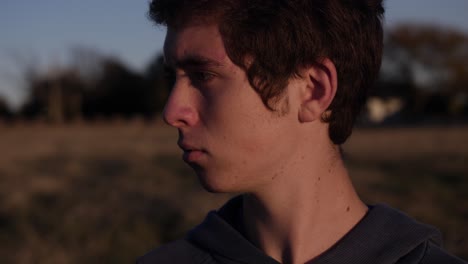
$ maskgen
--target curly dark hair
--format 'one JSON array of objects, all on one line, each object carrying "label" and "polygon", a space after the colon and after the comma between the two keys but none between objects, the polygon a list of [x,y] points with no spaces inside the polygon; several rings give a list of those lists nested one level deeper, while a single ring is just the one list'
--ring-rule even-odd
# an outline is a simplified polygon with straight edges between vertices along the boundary
[{"label": "curly dark hair", "polygon": [[[229,58],[237,65],[245,70],[250,83],[260,96],[267,107],[274,112],[275,104],[281,96],[290,79],[298,74],[298,70],[302,67],[317,64],[324,58],[329,58],[335,65],[338,75],[338,87],[337,92],[329,108],[330,114],[323,117],[322,121],[329,123],[329,136],[333,143],[339,145],[343,144],[350,135],[356,119],[366,100],[368,91],[377,77],[381,63],[383,40],[382,20],[384,11],[382,0],[151,0],[148,16],[157,23],[171,27],[178,27],[195,20],[201,23],[217,23]],[[247,65],[246,60],[247,56],[254,59]]]}]

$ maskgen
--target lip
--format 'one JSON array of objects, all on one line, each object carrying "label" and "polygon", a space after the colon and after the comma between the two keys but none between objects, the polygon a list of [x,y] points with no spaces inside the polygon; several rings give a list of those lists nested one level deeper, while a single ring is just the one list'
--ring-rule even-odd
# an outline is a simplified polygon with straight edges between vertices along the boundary
[{"label": "lip", "polygon": [[177,144],[183,151],[183,160],[188,163],[194,163],[201,160],[200,159],[206,154],[206,151],[200,148],[198,148],[186,143],[181,142]]},{"label": "lip", "polygon": [[194,163],[198,162],[202,158],[205,153],[204,151],[200,150],[188,150],[183,152],[183,160],[188,163]]}]

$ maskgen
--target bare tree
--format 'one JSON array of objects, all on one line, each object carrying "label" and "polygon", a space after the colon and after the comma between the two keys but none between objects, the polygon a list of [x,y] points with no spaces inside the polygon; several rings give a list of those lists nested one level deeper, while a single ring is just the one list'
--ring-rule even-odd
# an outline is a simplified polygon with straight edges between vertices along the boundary
[{"label": "bare tree", "polygon": [[399,84],[400,89],[395,89],[404,97],[408,99],[408,105],[413,113],[428,114],[449,115],[455,117],[463,115],[468,107],[468,63],[468,34],[448,28],[444,28],[430,25],[405,24],[392,29],[387,33],[384,58],[387,64],[391,66],[390,77],[383,81]]}]

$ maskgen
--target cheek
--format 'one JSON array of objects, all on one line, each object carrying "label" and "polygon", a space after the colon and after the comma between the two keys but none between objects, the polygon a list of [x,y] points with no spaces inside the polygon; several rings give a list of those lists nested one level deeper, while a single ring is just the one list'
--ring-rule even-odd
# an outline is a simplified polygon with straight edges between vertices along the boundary
[{"label": "cheek", "polygon": [[216,148],[226,152],[229,156],[240,156],[237,158],[248,159],[264,150],[264,146],[268,138],[265,134],[267,128],[263,128],[257,119],[252,116],[256,113],[247,112],[243,107],[224,104],[218,107],[214,103],[207,111],[205,119],[205,124],[211,143],[216,144]]},{"label": "cheek", "polygon": [[224,130],[227,135],[224,139],[225,144],[242,160],[246,159],[249,160],[263,158],[270,156],[272,151],[276,151],[279,146],[280,139],[277,134],[278,130],[276,127],[264,122],[250,116],[245,116],[234,122],[229,122]]},{"label": "cheek", "polygon": [[282,118],[276,116],[265,107],[258,94],[249,86],[243,82],[239,83],[236,83],[217,88],[211,91],[204,96],[203,121],[210,138],[214,140],[219,147],[223,147],[228,151],[232,151],[234,155],[244,155],[246,159],[250,159],[256,155],[262,155],[274,148],[275,142],[279,139],[277,134],[281,134],[282,126]]}]

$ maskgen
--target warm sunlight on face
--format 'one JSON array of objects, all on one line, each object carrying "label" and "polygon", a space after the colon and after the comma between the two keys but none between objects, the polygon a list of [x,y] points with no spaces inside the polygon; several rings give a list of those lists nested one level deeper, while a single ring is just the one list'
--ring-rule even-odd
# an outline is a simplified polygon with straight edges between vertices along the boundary
[{"label": "warm sunlight on face", "polygon": [[[297,123],[297,112],[292,111],[280,117],[266,108],[258,95],[250,85],[243,70],[234,64],[227,56],[221,36],[216,25],[201,25],[197,24],[175,29],[169,27],[165,43],[165,57],[167,65],[174,71],[176,81],[171,94],[167,102],[164,114],[165,121],[179,130],[179,145],[184,151],[183,159],[194,168],[202,183],[208,190],[218,192],[252,191],[272,180],[270,176],[282,172],[281,168],[287,163],[300,142],[294,133]],[[287,98],[289,88],[285,94]]]}]

